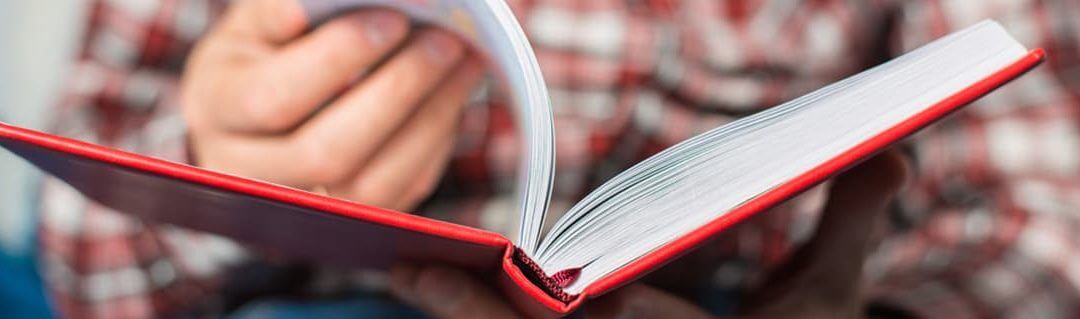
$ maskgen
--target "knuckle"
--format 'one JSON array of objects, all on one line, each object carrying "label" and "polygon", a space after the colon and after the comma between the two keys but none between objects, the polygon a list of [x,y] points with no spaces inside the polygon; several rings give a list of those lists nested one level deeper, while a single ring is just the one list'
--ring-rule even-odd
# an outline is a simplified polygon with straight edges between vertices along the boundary
[{"label": "knuckle", "polygon": [[423,176],[419,181],[411,185],[411,186],[402,196],[401,206],[405,209],[410,209],[415,207],[432,195],[438,188],[441,175],[437,174],[427,174],[427,176]]},{"label": "knuckle", "polygon": [[204,117],[203,112],[198,105],[197,99],[193,98],[193,93],[185,91],[181,93],[180,102],[180,112],[183,119],[189,130],[195,133],[201,132],[206,130],[206,125],[203,119]]},{"label": "knuckle", "polygon": [[439,183],[439,179],[437,175],[433,178],[427,178],[416,185],[414,189],[408,194],[408,201],[410,205],[415,205],[432,195],[438,187]]},{"label": "knuckle", "polygon": [[[322,53],[323,65],[347,65],[351,66],[356,64],[357,56],[361,55],[361,52],[357,52],[354,47],[337,45],[327,45],[323,47]],[[355,28],[351,28],[344,25],[333,25],[329,31],[327,36],[328,40],[327,43],[362,43],[363,39],[362,30]]]},{"label": "knuckle", "polygon": [[324,143],[320,143],[307,141],[302,141],[298,143],[300,145],[298,169],[311,183],[318,185],[323,185],[332,184],[344,179],[347,175],[351,173],[352,166],[346,161],[335,155],[335,151],[333,147]]},{"label": "knuckle", "polygon": [[353,191],[353,199],[363,204],[386,208],[399,209],[399,207],[389,207],[396,202],[395,194],[390,189],[390,188],[375,181],[368,180],[366,181],[361,181]]},{"label": "knuckle", "polygon": [[215,93],[197,80],[192,79],[192,72],[189,71],[180,84],[179,99],[180,112],[182,117],[189,129],[195,132],[199,132],[207,130],[211,128],[211,121],[209,119],[208,109],[212,108]]},{"label": "knuckle", "polygon": [[213,170],[215,169],[219,169],[220,165],[217,164],[218,159],[217,158],[218,152],[214,152],[209,149],[208,141],[202,136],[200,134],[193,131],[188,138],[188,156],[191,161],[190,164]]},{"label": "knuckle", "polygon": [[242,118],[246,119],[251,122],[243,126],[251,126],[258,130],[275,132],[282,131],[289,129],[293,124],[287,117],[283,116],[276,111],[280,109],[283,102],[273,89],[267,88],[252,90],[251,93],[245,95],[239,105],[239,111],[244,113]]},{"label": "knuckle", "polygon": [[[362,27],[358,28],[354,20],[345,17],[329,22],[318,31],[316,50],[311,51],[319,65],[336,66],[346,69],[359,69],[365,67],[375,55],[376,51],[390,49],[379,46],[373,46],[370,42],[370,36],[374,31]],[[353,43],[368,44],[364,50],[358,50],[353,46],[343,46],[339,43]]]}]

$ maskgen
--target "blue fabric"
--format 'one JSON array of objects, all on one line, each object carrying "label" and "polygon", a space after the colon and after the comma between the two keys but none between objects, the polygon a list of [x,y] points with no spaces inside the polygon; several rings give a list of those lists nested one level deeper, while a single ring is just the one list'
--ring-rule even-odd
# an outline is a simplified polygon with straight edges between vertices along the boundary
[{"label": "blue fabric", "polygon": [[728,316],[736,314],[738,303],[741,299],[742,295],[740,291],[731,289],[719,288],[707,288],[698,294],[696,304],[708,312],[715,315],[722,316]]},{"label": "blue fabric", "polygon": [[13,256],[6,252],[0,252],[0,318],[52,318],[41,281],[36,271],[34,260],[31,256]]},{"label": "blue fabric", "polygon": [[[7,245],[0,245],[0,318],[53,318],[47,300],[42,281],[38,274],[34,255],[32,247],[20,247],[10,248],[17,251],[8,251],[5,247],[19,246],[14,244],[4,243]],[[30,196],[16,195],[16,202],[0,203],[0,214],[32,214],[31,205],[35,198],[33,190],[37,187],[36,183],[30,182],[20,183],[15,181],[16,186],[25,185],[23,190],[9,190],[0,184],[0,192],[10,195],[19,192]],[[23,174],[3,161],[12,158],[10,154],[2,154],[10,158],[0,158],[0,177],[6,178],[27,179]],[[32,243],[33,234],[18,234],[19,243]],[[0,120],[4,120],[5,114],[0,111]],[[28,229],[33,229],[33,225],[21,225]]]}]

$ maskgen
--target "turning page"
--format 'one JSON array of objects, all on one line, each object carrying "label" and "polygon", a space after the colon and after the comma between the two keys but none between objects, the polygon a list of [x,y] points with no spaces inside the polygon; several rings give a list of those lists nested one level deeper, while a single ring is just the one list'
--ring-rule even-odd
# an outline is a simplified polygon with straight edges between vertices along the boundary
[{"label": "turning page", "polygon": [[489,61],[501,87],[510,97],[525,150],[519,169],[517,199],[521,214],[517,245],[527,252],[532,253],[538,244],[549,201],[554,175],[554,138],[551,107],[548,93],[532,48],[512,12],[504,0],[441,0],[419,1],[381,0],[300,0],[312,21],[320,21],[351,8],[366,6],[379,6],[393,8],[404,12],[412,18],[421,22],[434,24],[453,31],[472,43]]}]

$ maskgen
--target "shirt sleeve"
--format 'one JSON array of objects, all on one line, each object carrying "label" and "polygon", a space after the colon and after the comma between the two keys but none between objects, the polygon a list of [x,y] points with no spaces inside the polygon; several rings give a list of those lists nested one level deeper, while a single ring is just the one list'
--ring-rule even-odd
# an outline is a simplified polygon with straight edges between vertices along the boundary
[{"label": "shirt sleeve", "polygon": [[877,282],[871,292],[880,303],[921,317],[944,318],[1002,317],[1013,318],[1041,318],[1074,317],[1080,315],[1080,231],[1080,128],[1080,91],[1073,75],[1077,74],[1075,49],[1079,43],[1076,31],[1075,3],[1052,1],[977,2],[973,1],[902,1],[893,44],[897,53],[915,47],[947,33],[988,18],[997,20],[1028,48],[1042,47],[1048,51],[1048,60],[1043,65],[912,139],[918,176],[914,185],[899,198],[902,205],[900,220],[911,226],[886,241],[868,265]]},{"label": "shirt sleeve", "polygon": [[[214,310],[214,300],[220,285],[220,273],[244,256],[243,249],[228,240],[173,227],[151,224],[116,212],[83,198],[75,190],[55,179],[47,179],[42,186],[40,238],[43,275],[58,313],[65,317],[114,318],[155,317]],[[53,131],[65,136],[175,161],[185,161],[185,127],[178,108],[177,85],[185,57],[192,44],[223,9],[224,2],[212,0],[147,0],[143,1],[92,1],[88,7],[85,29],[76,62],[60,100],[50,113]]]}]

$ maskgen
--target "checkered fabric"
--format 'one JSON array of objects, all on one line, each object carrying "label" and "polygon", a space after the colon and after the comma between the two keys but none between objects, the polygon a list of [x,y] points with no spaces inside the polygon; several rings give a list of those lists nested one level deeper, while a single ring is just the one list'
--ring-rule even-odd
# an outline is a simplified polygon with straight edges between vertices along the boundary
[{"label": "checkered fabric", "polygon": [[[997,19],[1027,46],[1047,48],[1049,60],[1040,68],[908,140],[906,148],[915,159],[917,179],[903,195],[892,219],[893,231],[869,261],[868,300],[926,318],[1010,317],[1043,318],[1080,317],[1080,110],[1080,3],[1067,0],[781,1],[655,0],[509,0],[535,47],[551,93],[556,118],[558,163],[552,209],[559,213],[607,178],[675,142],[803,94],[984,18]],[[59,182],[50,179],[43,187],[41,235],[43,271],[59,313],[74,318],[135,318],[218,313],[224,272],[241,261],[260,258],[227,239],[133,219],[90,202]],[[53,112],[56,133],[173,160],[184,160],[184,123],[178,113],[177,81],[188,50],[228,4],[209,0],[93,0],[82,48],[62,101]],[[419,211],[429,215],[506,232],[513,231],[516,222],[511,194],[519,148],[506,102],[492,96],[470,105],[450,168],[435,196]],[[812,232],[825,190],[819,187],[769,213],[749,220],[697,254],[715,259],[714,286],[751,290],[763,273],[780,262]]]}]

